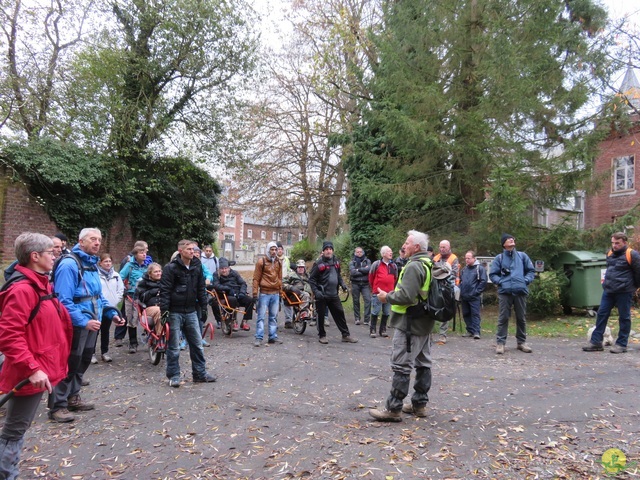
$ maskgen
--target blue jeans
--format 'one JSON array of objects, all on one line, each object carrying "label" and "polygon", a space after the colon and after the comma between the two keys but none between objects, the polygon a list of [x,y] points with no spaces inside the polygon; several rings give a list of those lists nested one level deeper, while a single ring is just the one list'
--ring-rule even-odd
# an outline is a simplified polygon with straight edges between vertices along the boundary
[{"label": "blue jeans", "polygon": [[372,305],[371,314],[378,316],[382,310],[382,315],[389,316],[391,311],[391,305],[388,303],[381,303],[377,296],[372,296]]},{"label": "blue jeans", "polygon": [[192,374],[194,379],[201,379],[205,377],[206,373],[206,367],[200,327],[196,311],[188,313],[178,313],[170,312],[169,318],[170,332],[168,347],[166,354],[166,375],[169,379],[180,376],[180,367],[179,360],[180,350],[179,346],[180,342],[180,331],[182,331],[189,345],[189,352],[192,365]]},{"label": "blue jeans", "polygon": [[277,339],[277,320],[276,318],[279,310],[280,298],[279,294],[259,294],[257,312],[256,331],[255,338],[259,340],[263,340],[264,334],[264,322],[266,313],[268,308],[268,339]]},{"label": "blue jeans", "polygon": [[603,291],[600,305],[597,312],[596,326],[591,337],[591,343],[596,344],[602,344],[605,331],[611,311],[617,305],[619,316],[619,331],[616,344],[626,348],[631,328],[631,317],[630,310],[632,301],[633,293],[629,292],[619,293],[610,293]]}]

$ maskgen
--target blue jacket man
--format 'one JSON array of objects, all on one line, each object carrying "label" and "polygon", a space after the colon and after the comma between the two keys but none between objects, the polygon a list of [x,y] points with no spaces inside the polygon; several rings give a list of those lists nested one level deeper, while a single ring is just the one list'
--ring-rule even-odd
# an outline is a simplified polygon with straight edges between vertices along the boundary
[{"label": "blue jacket man", "polygon": [[67,377],[57,385],[49,397],[49,418],[60,423],[74,421],[74,416],[68,411],[86,411],[96,408],[93,404],[83,402],[79,394],[82,384],[82,378],[89,366],[95,349],[97,332],[100,328],[103,315],[119,325],[124,323],[117,314],[117,310],[111,307],[102,293],[102,288],[96,265],[100,257],[96,256],[100,248],[102,238],[100,230],[92,228],[84,228],[79,235],[79,241],[71,251],[80,260],[81,268],[75,258],[66,257],[61,260],[54,272],[54,290],[60,301],[69,311],[73,327],[72,349],[69,356]]},{"label": "blue jacket man", "polygon": [[465,255],[465,262],[466,266],[460,270],[460,296],[463,318],[465,322],[467,331],[463,336],[479,339],[481,330],[481,318],[480,314],[482,294],[485,289],[487,282],[487,274],[485,268],[477,262],[474,251],[468,251]]},{"label": "blue jacket man", "polygon": [[508,332],[508,324],[512,307],[515,311],[516,321],[516,331],[517,349],[526,353],[532,353],[532,348],[526,344],[526,298],[529,292],[528,285],[535,279],[535,272],[533,264],[528,256],[524,253],[516,250],[514,236],[506,233],[502,235],[501,241],[504,251],[493,260],[490,271],[490,279],[498,286],[499,308],[499,314],[496,339],[496,354],[503,354]]},{"label": "blue jacket man", "polygon": [[610,350],[611,353],[626,353],[628,341],[631,328],[631,306],[633,295],[640,284],[640,254],[629,247],[627,236],[622,232],[613,233],[611,240],[612,248],[607,257],[607,268],[602,286],[603,292],[596,320],[596,327],[592,333],[590,341],[582,350],[589,352],[603,350],[603,337],[612,308],[617,305],[619,315],[619,333],[615,343]]}]

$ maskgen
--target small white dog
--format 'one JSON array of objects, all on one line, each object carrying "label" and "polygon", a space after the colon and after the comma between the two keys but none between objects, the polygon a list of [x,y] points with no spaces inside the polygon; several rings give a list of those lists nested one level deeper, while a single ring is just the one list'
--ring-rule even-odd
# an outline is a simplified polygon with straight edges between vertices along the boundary
[{"label": "small white dog", "polygon": [[[607,326],[604,333],[603,340],[603,346],[611,346],[614,344],[614,340],[611,331],[610,327]],[[591,341],[591,337],[594,330],[595,330],[595,325],[588,330],[587,337],[589,342]]]}]

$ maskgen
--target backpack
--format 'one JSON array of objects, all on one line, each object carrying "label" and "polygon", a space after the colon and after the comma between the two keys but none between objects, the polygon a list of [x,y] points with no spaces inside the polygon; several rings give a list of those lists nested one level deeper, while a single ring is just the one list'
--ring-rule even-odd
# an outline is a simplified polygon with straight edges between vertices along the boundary
[{"label": "backpack", "polygon": [[[14,272],[10,277],[0,289],[0,292],[6,291],[15,283],[25,280],[36,290],[35,286],[29,281],[25,275],[18,271],[14,271]],[[31,323],[39,311],[41,303],[46,300],[51,300],[57,298],[57,294],[55,292],[50,294],[39,296],[38,302],[32,310],[27,321],[27,325]],[[1,311],[0,316],[1,318]]]},{"label": "backpack", "polygon": [[82,282],[83,278],[84,272],[89,271],[97,271],[97,268],[94,266],[84,266],[79,256],[76,253],[70,252],[59,256],[55,261],[50,275],[50,283],[55,284],[55,275],[58,268],[61,262],[66,258],[72,258],[76,262],[78,269],[78,283]]},{"label": "backpack", "polygon": [[[450,265],[444,262],[440,262],[431,266],[431,279],[427,300],[421,299],[423,306],[428,318],[441,322],[446,322],[451,320],[455,314],[456,305],[454,283]],[[424,268],[429,268],[426,263]]]}]

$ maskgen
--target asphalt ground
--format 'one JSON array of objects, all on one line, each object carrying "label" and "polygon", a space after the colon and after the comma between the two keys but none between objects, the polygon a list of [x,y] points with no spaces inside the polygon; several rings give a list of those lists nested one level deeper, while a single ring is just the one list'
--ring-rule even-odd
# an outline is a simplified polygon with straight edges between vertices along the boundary
[{"label": "asphalt ground", "polygon": [[85,377],[92,383],[82,391],[83,400],[97,403],[96,410],[78,414],[75,423],[59,424],[48,421],[44,402],[26,438],[20,478],[73,479],[141,478],[148,479],[277,479],[300,478],[323,479],[428,479],[605,478],[608,471],[602,465],[603,454],[613,447],[622,451],[628,459],[617,478],[635,478],[638,474],[639,448],[640,346],[634,343],[627,354],[581,352],[582,340],[530,338],[533,354],[516,351],[514,337],[509,337],[505,355],[496,356],[493,335],[487,331],[479,341],[451,334],[447,345],[433,345],[433,381],[426,419],[405,415],[401,423],[377,423],[368,416],[368,409],[382,404],[390,389],[390,339],[368,337],[368,326],[355,326],[350,319],[351,334],[361,341],[356,344],[343,344],[335,324],[328,328],[329,345],[320,345],[313,327],[302,335],[281,329],[282,345],[253,347],[253,330],[225,337],[217,329],[211,348],[205,348],[208,369],[219,377],[214,384],[192,384],[188,351],[180,353],[184,384],[178,389],[170,388],[164,373],[165,361],[153,367],[145,350],[130,355],[125,347],[110,349],[115,361],[91,366]]}]

